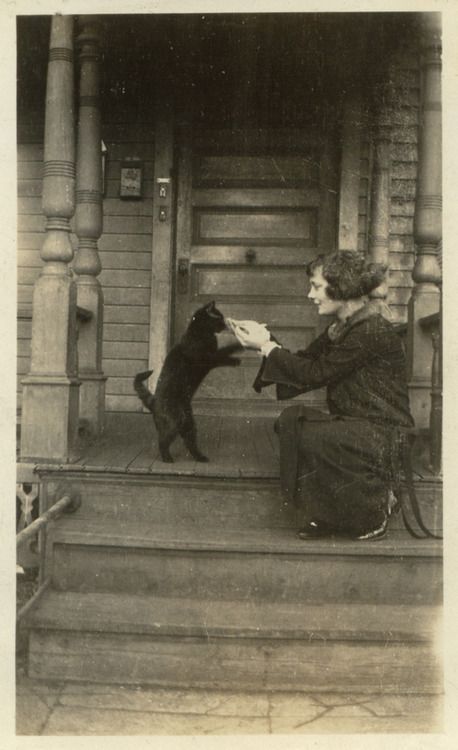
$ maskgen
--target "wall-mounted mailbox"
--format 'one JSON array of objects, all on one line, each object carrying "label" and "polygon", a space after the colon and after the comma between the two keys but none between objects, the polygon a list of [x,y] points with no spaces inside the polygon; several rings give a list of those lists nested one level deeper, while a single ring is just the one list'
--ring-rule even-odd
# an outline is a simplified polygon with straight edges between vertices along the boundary
[{"label": "wall-mounted mailbox", "polygon": [[138,199],[142,198],[143,163],[139,159],[133,158],[126,158],[121,164],[120,193],[120,198],[125,199]]}]

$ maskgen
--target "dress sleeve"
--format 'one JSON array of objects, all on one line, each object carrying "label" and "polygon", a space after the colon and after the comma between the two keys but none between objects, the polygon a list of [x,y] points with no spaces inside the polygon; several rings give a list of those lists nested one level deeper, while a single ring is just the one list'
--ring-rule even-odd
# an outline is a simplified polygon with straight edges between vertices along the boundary
[{"label": "dress sleeve", "polygon": [[274,349],[266,359],[262,379],[279,384],[289,385],[299,389],[310,389],[322,387],[351,373],[374,356],[371,344],[371,336],[366,327],[362,324],[351,329],[342,340],[331,342],[327,347],[321,347],[314,351],[310,347],[304,352],[292,353],[284,349]]},{"label": "dress sleeve", "polygon": [[298,356],[311,358],[315,357],[327,349],[330,343],[330,339],[328,333],[328,328],[313,340],[306,349],[297,351],[296,354]]}]

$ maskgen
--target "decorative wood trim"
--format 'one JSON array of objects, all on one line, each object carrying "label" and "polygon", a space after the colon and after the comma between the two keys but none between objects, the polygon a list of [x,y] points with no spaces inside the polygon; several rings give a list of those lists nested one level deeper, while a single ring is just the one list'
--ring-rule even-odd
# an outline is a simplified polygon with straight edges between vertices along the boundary
[{"label": "decorative wood trim", "polygon": [[[369,243],[369,256],[374,263],[380,263],[389,266],[389,245],[391,213],[391,136],[388,112],[380,112],[374,138],[373,159],[373,171],[371,197]],[[384,302],[388,294],[388,285],[386,279],[369,295],[372,299]]]},{"label": "decorative wood trim", "polygon": [[[155,370],[152,377],[153,385],[159,374],[160,368],[168,350],[171,336],[171,321],[173,262],[173,233],[174,219],[173,212],[175,187],[173,183],[174,167],[174,118],[171,102],[163,98],[156,107],[155,126],[154,186],[152,232],[153,237],[151,287],[149,368]],[[165,198],[159,196],[159,186],[158,179],[170,178]]]},{"label": "decorative wood trim", "polygon": [[342,152],[339,196],[338,235],[338,250],[356,250],[358,245],[358,220],[360,176],[361,128],[361,98],[359,94],[355,94],[347,99],[344,106],[342,134]]}]

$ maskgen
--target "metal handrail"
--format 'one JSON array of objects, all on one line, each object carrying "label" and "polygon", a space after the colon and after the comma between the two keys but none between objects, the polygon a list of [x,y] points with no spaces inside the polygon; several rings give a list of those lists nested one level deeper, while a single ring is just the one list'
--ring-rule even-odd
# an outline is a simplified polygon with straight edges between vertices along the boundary
[{"label": "metal handrail", "polygon": [[73,495],[66,494],[50,508],[17,534],[16,539],[17,546],[18,546],[34,536],[52,520],[54,520],[64,513],[73,512],[80,506],[81,502],[79,495]]},{"label": "metal handrail", "polygon": [[34,606],[41,597],[46,590],[50,587],[51,582],[51,578],[46,578],[44,582],[40,585],[36,592],[31,597],[19,610],[16,615],[16,623],[19,623],[24,617]]},{"label": "metal handrail", "polygon": [[[55,520],[65,513],[71,513],[77,510],[81,504],[81,498],[79,493],[72,492],[64,495],[53,505],[46,511],[16,535],[16,541],[17,547],[32,539],[53,520]],[[17,613],[16,618],[17,624],[30,611],[43,594],[49,587],[51,583],[51,578],[46,578],[41,584],[35,593],[21,608]]]}]

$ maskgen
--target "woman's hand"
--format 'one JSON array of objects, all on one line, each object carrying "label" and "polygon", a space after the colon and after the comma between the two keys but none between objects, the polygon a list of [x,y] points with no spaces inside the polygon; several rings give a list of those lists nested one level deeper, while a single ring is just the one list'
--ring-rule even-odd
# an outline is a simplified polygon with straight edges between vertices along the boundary
[{"label": "woman's hand", "polygon": [[261,324],[255,321],[237,321],[229,319],[226,322],[240,343],[244,348],[248,348],[258,350],[266,343],[270,340],[270,333],[265,324]]}]

